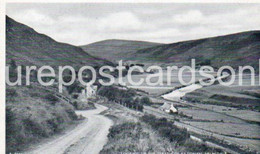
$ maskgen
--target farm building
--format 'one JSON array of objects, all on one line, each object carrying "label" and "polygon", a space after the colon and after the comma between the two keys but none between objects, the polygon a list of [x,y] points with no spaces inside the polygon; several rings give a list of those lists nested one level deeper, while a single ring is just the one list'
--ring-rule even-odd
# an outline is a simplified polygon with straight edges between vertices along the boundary
[{"label": "farm building", "polygon": [[160,108],[162,110],[168,113],[178,113],[177,107],[176,109],[173,104],[165,102]]},{"label": "farm building", "polygon": [[85,89],[82,89],[81,93],[79,97],[79,99],[83,100],[81,101],[85,101],[89,98],[92,98],[96,96],[97,86],[95,85],[87,85]]}]

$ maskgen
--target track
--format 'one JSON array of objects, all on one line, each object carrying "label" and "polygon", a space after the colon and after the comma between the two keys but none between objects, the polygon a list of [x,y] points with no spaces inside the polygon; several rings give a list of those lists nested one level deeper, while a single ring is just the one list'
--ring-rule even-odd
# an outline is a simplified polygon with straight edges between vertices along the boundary
[{"label": "track", "polygon": [[72,153],[76,154],[85,153],[90,153],[94,154],[99,153],[102,149],[107,140],[107,134],[109,133],[109,129],[112,125],[112,121],[106,117],[102,115],[99,115],[99,113],[107,109],[107,108],[101,105],[97,104],[96,105],[97,109],[93,110],[80,111],[76,111],[76,113],[81,115],[87,118],[88,119],[74,129],[61,136],[54,139],[46,143],[44,143],[40,145],[33,150],[25,153],[42,154],[55,154]]}]

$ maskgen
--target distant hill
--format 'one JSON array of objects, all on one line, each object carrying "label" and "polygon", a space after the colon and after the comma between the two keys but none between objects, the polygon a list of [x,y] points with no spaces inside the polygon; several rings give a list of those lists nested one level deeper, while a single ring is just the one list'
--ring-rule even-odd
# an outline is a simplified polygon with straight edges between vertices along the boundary
[{"label": "distant hill", "polygon": [[47,36],[43,34],[38,33],[33,29],[23,24],[19,23],[12,19],[6,16],[6,60],[8,64],[11,59],[15,60],[17,64],[21,65],[35,65],[40,66],[45,65],[58,66],[69,65],[79,67],[86,65],[96,66],[100,66],[104,64],[112,64],[105,60],[100,59],[90,55],[84,51],[79,47],[63,43],[58,42]]},{"label": "distant hill", "polygon": [[95,56],[99,57],[104,58],[111,61],[117,61],[122,59],[125,60],[129,58],[134,53],[138,50],[146,48],[153,47],[157,45],[161,45],[159,43],[155,43],[149,42],[140,41],[122,40],[112,39],[110,40],[106,40],[82,46],[81,46],[84,50],[85,51]]},{"label": "distant hill", "polygon": [[245,32],[228,35],[203,39],[187,41],[169,44],[159,45],[157,46],[139,50],[134,54],[137,60],[144,62],[150,62],[171,63],[180,64],[178,65],[190,64],[190,59],[195,58],[198,63],[209,63],[213,66],[218,67],[225,65],[229,65],[235,67],[241,65],[251,65],[258,69],[258,60],[260,57],[260,31],[252,31],[248,32]]}]

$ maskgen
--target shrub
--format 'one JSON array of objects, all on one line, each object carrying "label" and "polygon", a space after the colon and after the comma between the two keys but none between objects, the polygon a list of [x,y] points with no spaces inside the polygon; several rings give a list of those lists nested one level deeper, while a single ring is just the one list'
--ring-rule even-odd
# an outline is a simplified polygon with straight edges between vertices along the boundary
[{"label": "shrub", "polygon": [[98,94],[107,98],[108,100],[113,101],[114,101],[123,105],[124,105],[129,108],[135,109],[141,111],[143,110],[143,107],[139,100],[137,99],[133,100],[134,96],[136,96],[136,92],[134,90],[130,89],[125,90],[119,89],[115,87],[111,86],[103,86],[105,87],[101,87],[98,91]]},{"label": "shrub", "polygon": [[150,99],[148,98],[150,97],[142,97],[140,101],[141,104],[150,105],[152,103]]},{"label": "shrub", "polygon": [[18,94],[15,89],[6,89],[6,101],[8,102],[12,102],[16,100],[14,99],[18,97]]},{"label": "shrub", "polygon": [[67,90],[69,94],[73,94],[71,93],[76,92],[78,93],[82,91],[81,90],[84,88],[82,87],[76,82],[71,85],[66,87]]},{"label": "shrub", "polygon": [[149,144],[149,147],[144,147],[141,145],[140,144],[142,140],[147,139],[149,138],[149,134],[143,131],[143,129],[140,123],[130,122],[126,122],[124,123],[115,125],[110,128],[108,136],[109,141],[107,145],[105,146],[101,152],[102,153],[138,153],[152,149],[152,148]]},{"label": "shrub", "polygon": [[49,102],[53,105],[57,104],[55,103],[59,101],[59,99],[57,97],[52,94],[49,94],[44,97],[44,98],[49,101],[51,101]]},{"label": "shrub", "polygon": [[27,129],[30,134],[37,136],[43,137],[47,137],[48,135],[46,130],[44,130],[44,127],[39,123],[32,119],[23,119],[23,124],[24,122],[25,129]]},{"label": "shrub", "polygon": [[15,89],[6,89],[6,96],[9,97],[13,97],[17,96],[17,93]]},{"label": "shrub", "polygon": [[145,116],[141,117],[141,120],[149,124],[153,129],[158,131],[161,136],[169,139],[170,142],[175,142],[179,145],[183,145],[188,138],[189,140],[189,134],[186,129],[181,129],[173,125],[173,123],[168,121],[166,118],[162,118],[158,119],[154,116],[152,115],[143,115]]},{"label": "shrub", "polygon": [[7,151],[8,151],[12,152],[15,148],[16,149],[17,140],[16,135],[17,137],[17,132],[19,132],[19,131],[16,126],[15,121],[16,118],[13,112],[10,108],[6,108],[6,144],[10,146],[7,146]]}]

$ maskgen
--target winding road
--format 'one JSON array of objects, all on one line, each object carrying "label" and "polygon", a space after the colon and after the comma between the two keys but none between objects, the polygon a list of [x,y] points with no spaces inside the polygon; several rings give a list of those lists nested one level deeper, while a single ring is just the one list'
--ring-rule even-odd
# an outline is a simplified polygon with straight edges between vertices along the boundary
[{"label": "winding road", "polygon": [[109,132],[109,128],[112,126],[113,122],[105,116],[98,114],[107,109],[106,107],[95,103],[96,109],[94,110],[76,111],[77,115],[81,115],[87,118],[84,122],[80,124],[72,130],[68,132],[63,135],[56,138],[46,143],[40,145],[33,150],[25,153],[40,154],[53,154],[74,153],[72,154],[90,153],[95,154],[100,152],[107,141],[107,135]]}]

